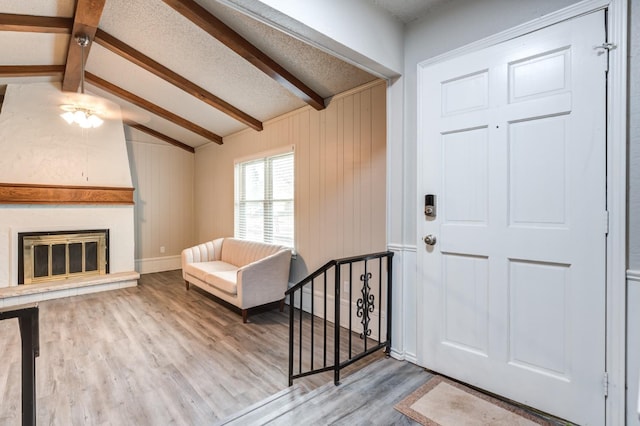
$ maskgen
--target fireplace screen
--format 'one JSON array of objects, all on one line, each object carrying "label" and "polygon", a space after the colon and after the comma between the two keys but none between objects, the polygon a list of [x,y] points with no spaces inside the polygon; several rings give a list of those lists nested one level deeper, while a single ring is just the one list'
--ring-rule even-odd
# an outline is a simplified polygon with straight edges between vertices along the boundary
[{"label": "fireplace screen", "polygon": [[104,274],[108,272],[108,230],[100,230],[96,231],[80,231],[53,233],[49,232],[43,233],[19,234],[19,249],[20,253],[19,266],[19,284],[29,284],[64,279],[71,277]]}]

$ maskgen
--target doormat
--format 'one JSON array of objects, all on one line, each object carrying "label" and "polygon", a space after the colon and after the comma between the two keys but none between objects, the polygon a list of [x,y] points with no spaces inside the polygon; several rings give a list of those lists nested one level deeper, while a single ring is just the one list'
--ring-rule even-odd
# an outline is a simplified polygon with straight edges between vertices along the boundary
[{"label": "doormat", "polygon": [[396,405],[394,408],[422,425],[433,426],[482,426],[486,425],[503,426],[554,425],[550,421],[512,405],[440,376],[435,376]]}]

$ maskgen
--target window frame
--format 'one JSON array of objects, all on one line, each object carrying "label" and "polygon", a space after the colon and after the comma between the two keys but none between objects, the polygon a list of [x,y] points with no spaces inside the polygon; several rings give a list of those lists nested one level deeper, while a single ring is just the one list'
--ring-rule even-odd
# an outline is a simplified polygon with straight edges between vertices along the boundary
[{"label": "window frame", "polygon": [[[273,240],[267,241],[267,235],[265,232],[269,217],[273,226],[273,205],[274,201],[289,201],[287,200],[274,200],[273,195],[273,170],[271,166],[273,158],[279,157],[291,154],[293,161],[293,166],[292,211],[292,225],[291,244],[276,243],[290,248],[295,251],[296,235],[296,222],[295,218],[296,202],[296,175],[295,171],[296,165],[295,144],[234,159],[234,237],[237,238],[247,240],[246,233],[244,237],[239,236],[240,232],[240,221],[242,205],[246,205],[247,201],[241,199],[241,186],[243,177],[242,172],[242,165],[249,163],[262,161],[265,166],[263,177],[264,177],[264,195],[261,201],[263,205],[263,223],[264,225],[262,238],[259,242],[274,244]],[[253,239],[249,241],[259,241]]]}]

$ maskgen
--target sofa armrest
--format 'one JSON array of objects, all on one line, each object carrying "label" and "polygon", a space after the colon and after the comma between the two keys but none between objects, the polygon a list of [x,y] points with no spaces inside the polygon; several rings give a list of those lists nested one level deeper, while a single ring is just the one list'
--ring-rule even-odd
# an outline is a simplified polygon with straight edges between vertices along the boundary
[{"label": "sofa armrest", "polygon": [[284,298],[284,293],[288,286],[291,258],[291,250],[284,249],[274,254],[239,268],[238,272],[237,283],[238,295],[242,310],[252,307],[279,300]]}]

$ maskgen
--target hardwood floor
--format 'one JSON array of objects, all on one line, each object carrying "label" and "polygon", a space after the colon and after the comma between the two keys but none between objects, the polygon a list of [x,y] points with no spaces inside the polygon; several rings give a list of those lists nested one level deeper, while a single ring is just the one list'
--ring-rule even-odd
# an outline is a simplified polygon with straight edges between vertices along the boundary
[{"label": "hardwood floor", "polygon": [[[39,424],[64,425],[153,425],[176,424],[195,425],[212,424],[287,388],[287,361],[288,315],[275,310],[250,316],[250,323],[244,325],[240,316],[197,290],[186,291],[179,271],[142,275],[138,287],[55,300],[40,303],[40,356],[36,361],[37,384],[37,418]],[[376,419],[399,419],[392,405],[427,379],[427,373],[417,366],[385,358],[382,354],[362,361],[342,373],[343,385],[329,389],[321,386],[332,381],[332,373],[325,373],[296,381],[300,388],[312,391],[322,387],[327,396],[322,404],[314,403],[305,404],[304,417],[280,417],[275,424],[300,423],[301,418],[309,418],[308,424],[328,424],[350,419],[348,424],[379,424]],[[0,321],[0,425],[20,425],[20,341],[17,320]],[[383,370],[367,374],[370,385],[358,378],[358,389],[346,385],[353,370],[379,362]]]},{"label": "hardwood floor", "polygon": [[263,406],[252,407],[240,416],[222,421],[219,425],[239,426],[252,425],[343,425],[416,425],[416,423],[391,407],[424,383],[432,376],[414,365],[383,357],[345,377],[338,386],[328,383],[308,393],[299,396],[296,391],[297,383],[283,395]]}]

